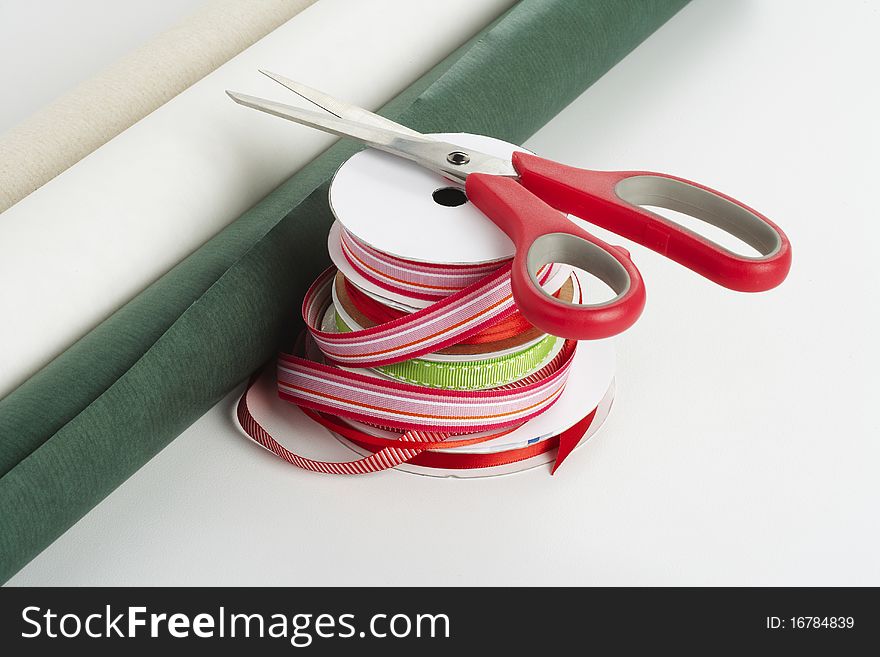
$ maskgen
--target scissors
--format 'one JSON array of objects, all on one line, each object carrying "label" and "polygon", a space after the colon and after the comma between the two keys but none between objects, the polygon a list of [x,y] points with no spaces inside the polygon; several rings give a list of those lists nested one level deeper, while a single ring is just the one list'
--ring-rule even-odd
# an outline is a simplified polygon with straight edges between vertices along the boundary
[{"label": "scissors", "polygon": [[[518,309],[527,320],[546,333],[573,339],[601,339],[620,333],[636,322],[645,305],[645,288],[640,274],[625,248],[613,246],[583,230],[565,215],[572,214],[645,246],[730,289],[753,292],[771,289],[784,281],[791,264],[791,247],[785,234],[767,218],[737,200],[699,184],[667,174],[639,171],[610,172],[579,169],[523,152],[514,152],[510,158],[500,158],[434,138],[284,77],[260,71],[327,113],[321,113],[230,91],[226,93],[239,104],[333,134],[354,138],[373,148],[405,158],[463,185],[468,200],[510,237],[516,248],[511,267],[511,289]],[[592,304],[565,303],[545,292],[535,276],[541,267],[552,262],[569,264],[597,277],[616,294],[611,300]],[[641,206],[654,206],[688,214],[729,233],[755,249],[760,256],[741,256]]]}]

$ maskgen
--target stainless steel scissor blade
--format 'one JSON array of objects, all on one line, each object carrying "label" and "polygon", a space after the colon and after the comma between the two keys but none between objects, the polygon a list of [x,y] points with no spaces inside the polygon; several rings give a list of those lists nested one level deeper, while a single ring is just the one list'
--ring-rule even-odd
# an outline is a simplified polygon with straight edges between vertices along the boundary
[{"label": "stainless steel scissor blade", "polygon": [[423,137],[422,134],[408,127],[369,111],[363,108],[333,97],[323,92],[278,74],[264,70],[260,70],[261,73],[323,110],[340,118],[376,127],[380,127],[413,137]]},{"label": "stainless steel scissor blade", "polygon": [[302,97],[327,110],[329,114],[320,113],[253,96],[230,91],[226,92],[234,101],[242,105],[333,134],[356,139],[369,146],[415,162],[421,166],[463,183],[468,175],[475,172],[514,177],[518,175],[509,159],[500,158],[433,138],[400,125],[357,106],[348,104],[289,80],[280,81],[278,76],[270,76]]}]

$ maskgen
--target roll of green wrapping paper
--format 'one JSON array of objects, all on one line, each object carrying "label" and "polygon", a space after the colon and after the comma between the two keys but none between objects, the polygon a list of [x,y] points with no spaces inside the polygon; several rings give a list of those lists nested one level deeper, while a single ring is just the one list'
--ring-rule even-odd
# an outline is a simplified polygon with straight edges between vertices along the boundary
[{"label": "roll of green wrapping paper", "polygon": [[[335,145],[0,402],[0,581],[8,578],[109,493],[276,351],[281,337],[293,330],[288,320],[310,282],[327,263],[324,242],[332,219],[326,202],[328,177],[358,147],[348,142]],[[519,143],[537,130],[687,2],[682,0],[524,0],[470,42],[459,49],[383,109],[383,113],[422,131],[468,131]]]}]

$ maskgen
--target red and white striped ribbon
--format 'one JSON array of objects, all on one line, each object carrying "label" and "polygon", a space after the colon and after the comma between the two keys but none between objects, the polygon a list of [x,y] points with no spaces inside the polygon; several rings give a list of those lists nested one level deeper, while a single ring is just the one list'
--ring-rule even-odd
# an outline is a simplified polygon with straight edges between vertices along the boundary
[{"label": "red and white striped ribbon", "polygon": [[[329,361],[341,365],[355,367],[374,367],[396,363],[440,350],[475,334],[516,312],[510,284],[510,264],[506,263],[494,272],[471,285],[419,311],[368,329],[346,333],[335,333],[321,330],[321,324],[331,299],[331,290],[336,272],[332,266],[319,277],[306,294],[302,306],[303,317],[314,340]],[[539,271],[538,279],[543,285],[556,271],[556,265],[549,265]]]},{"label": "red and white striped ribbon", "polygon": [[373,453],[367,457],[347,462],[335,462],[321,461],[300,456],[277,442],[253,416],[248,403],[249,393],[257,379],[256,375],[240,399],[237,408],[237,415],[240,426],[252,440],[283,460],[305,470],[327,474],[367,474],[393,468],[403,463],[454,470],[470,470],[497,467],[519,462],[556,450],[557,454],[551,474],[555,472],[568,454],[574,449],[590,427],[598,409],[593,409],[581,420],[558,435],[524,447],[486,454],[439,452],[433,450],[452,448],[454,442],[446,434],[410,431],[400,436],[399,440],[393,442],[359,431],[328,416],[304,409],[310,417],[334,433]]},{"label": "red and white striped ribbon", "polygon": [[396,257],[378,250],[357,239],[343,227],[340,232],[340,242],[342,253],[351,266],[362,276],[385,290],[420,300],[435,301],[455,293],[479,281],[498,269],[504,263],[496,262],[469,265],[421,263]]},{"label": "red and white striped ribbon", "polygon": [[278,389],[280,397],[306,408],[367,423],[400,430],[438,431],[453,434],[461,434],[495,430],[518,425],[540,414],[554,403],[563,389],[576,347],[576,342],[566,341],[558,355],[540,370],[518,381],[500,387],[483,390],[446,390],[410,384],[330,366],[297,356],[281,354],[278,364]]},{"label": "red and white striped ribbon", "polygon": [[[383,447],[367,457],[347,462],[329,462],[306,458],[289,450],[275,440],[253,416],[248,405],[248,389],[238,402],[237,417],[241,428],[256,442],[274,454],[291,464],[306,470],[328,474],[366,474],[392,468],[413,458],[421,451],[399,447]],[[428,432],[407,432],[401,436],[400,442],[440,443],[449,436]]]}]

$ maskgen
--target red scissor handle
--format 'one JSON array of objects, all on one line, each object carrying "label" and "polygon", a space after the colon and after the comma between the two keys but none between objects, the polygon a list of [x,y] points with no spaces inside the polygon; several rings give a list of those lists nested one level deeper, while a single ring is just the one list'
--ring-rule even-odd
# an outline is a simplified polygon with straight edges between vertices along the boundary
[{"label": "red scissor handle", "polygon": [[[694,182],[668,175],[649,172],[602,172],[573,168],[523,152],[515,152],[511,158],[523,186],[560,211],[577,216],[645,246],[687,267],[718,284],[735,290],[751,292],[768,290],[780,284],[785,278],[791,266],[791,249],[789,241],[781,229],[763,215],[733,198]],[[737,254],[657,214],[639,206],[649,205],[681,212],[718,227],[756,249],[761,256],[751,257]]]},{"label": "red scissor handle", "polygon": [[[473,173],[466,178],[466,192],[469,199],[507,234],[517,247],[512,264],[511,281],[513,296],[522,315],[542,331],[562,337],[576,339],[601,339],[620,333],[636,321],[644,308],[645,292],[641,277],[625,250],[610,245],[582,230],[564,215],[543,201],[512,178]],[[616,292],[617,296],[609,302],[587,305],[566,303],[555,298],[542,289],[536,277],[537,270],[549,262],[569,263],[598,277]]]},{"label": "red scissor handle", "polygon": [[[732,198],[691,181],[651,172],[599,172],[573,168],[517,151],[511,158],[520,180],[485,174],[470,174],[466,180],[467,197],[511,238],[517,248],[512,267],[512,290],[519,309],[530,322],[547,333],[573,339],[597,339],[616,335],[632,325],[638,318],[645,304],[645,291],[640,275],[624,248],[611,246],[577,227],[562,212],[575,215],[657,251],[713,281],[731,289],[754,292],[770,289],[782,282],[790,269],[791,247],[785,234],[767,218]],[[565,262],[595,275],[611,287],[618,296],[606,303],[581,305],[562,302],[543,291],[536,278],[537,270],[549,262]],[[762,255],[755,257],[741,256],[677,224],[643,208],[639,204],[658,206],[684,213],[718,227],[753,247]]]}]

